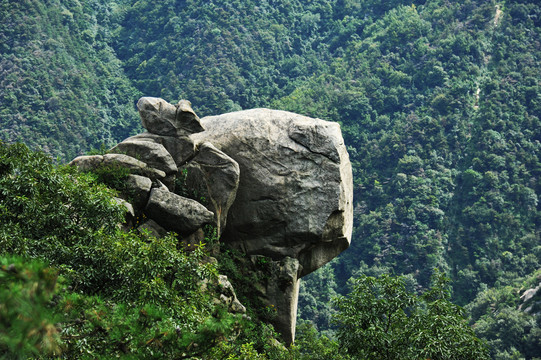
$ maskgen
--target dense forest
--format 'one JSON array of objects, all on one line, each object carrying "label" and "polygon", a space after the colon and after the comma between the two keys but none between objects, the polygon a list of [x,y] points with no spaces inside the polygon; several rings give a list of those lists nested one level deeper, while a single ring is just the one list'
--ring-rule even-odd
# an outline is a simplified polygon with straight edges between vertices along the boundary
[{"label": "dense forest", "polygon": [[351,247],[327,266],[303,279],[299,304],[300,344],[314,343],[332,349],[336,340],[345,341],[335,320],[340,312],[341,296],[355,293],[361,279],[382,279],[389,274],[402,277],[405,292],[421,299],[435,289],[434,280],[443,273],[451,279],[450,301],[464,308],[476,335],[487,343],[492,359],[533,359],[541,357],[540,291],[524,305],[521,296],[541,282],[540,204],[541,142],[541,7],[533,0],[400,1],[356,0],[235,0],[225,1],[169,0],[154,2],[146,0],[0,0],[0,141],[22,143],[51,155],[59,164],[93,148],[108,147],[140,129],[134,104],[141,95],[161,97],[172,102],[186,97],[200,116],[264,106],[340,122],[353,166],[355,223]]}]

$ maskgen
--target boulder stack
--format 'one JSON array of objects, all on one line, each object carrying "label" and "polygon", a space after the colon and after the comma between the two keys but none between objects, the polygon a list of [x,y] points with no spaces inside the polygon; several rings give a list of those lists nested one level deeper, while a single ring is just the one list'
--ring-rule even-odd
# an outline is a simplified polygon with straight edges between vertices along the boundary
[{"label": "boulder stack", "polygon": [[[183,238],[188,239],[198,232],[205,224],[212,224],[221,229],[236,193],[239,177],[238,164],[225,154],[208,144],[196,148],[189,136],[204,130],[189,101],[182,100],[173,106],[161,98],[143,97],[137,103],[141,121],[147,132],[126,139],[108,151],[107,155],[82,156],[75,159],[70,163],[85,171],[93,170],[103,167],[121,167],[131,170],[126,182],[127,191],[123,198],[132,202],[137,215],[143,214],[149,219],[140,227],[155,234],[162,234],[163,230],[176,232]],[[210,205],[206,207],[200,203],[203,197],[210,199]],[[186,183],[185,174],[189,174],[190,181]],[[210,173],[215,180],[209,180]],[[190,194],[192,198],[181,196]],[[197,173],[197,180],[192,180]]]},{"label": "boulder stack", "polygon": [[[188,101],[182,100],[173,105],[160,98],[142,97],[137,104],[143,125],[148,132],[127,138],[104,155],[78,157],[70,163],[86,171],[109,166],[127,168],[131,174],[126,179],[124,199],[132,203],[135,216],[145,215],[147,220],[138,227],[153,236],[161,236],[168,231],[175,231],[187,244],[202,238],[202,226],[213,224],[222,242],[245,253],[247,264],[258,271],[257,264],[264,262],[269,273],[260,284],[253,284],[253,295],[278,313],[272,322],[287,343],[292,343],[294,338],[299,279],[325,264],[349,246],[353,223],[351,166],[338,124],[283,111],[264,109],[247,110],[199,119]],[[237,308],[243,307],[230,295],[226,300]]]}]

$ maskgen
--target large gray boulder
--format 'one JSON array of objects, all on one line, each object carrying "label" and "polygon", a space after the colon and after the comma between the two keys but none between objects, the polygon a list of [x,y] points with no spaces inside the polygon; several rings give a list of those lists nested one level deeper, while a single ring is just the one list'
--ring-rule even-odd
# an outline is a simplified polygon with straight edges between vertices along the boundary
[{"label": "large gray boulder", "polygon": [[145,212],[148,217],[152,219],[165,229],[176,232],[181,235],[189,235],[197,230],[204,225],[212,223],[214,219],[214,214],[206,209],[203,205],[194,200],[188,199],[171,192],[163,188],[153,188],[150,193],[150,197]]},{"label": "large gray boulder", "polygon": [[206,199],[207,208],[215,214],[215,221],[217,233],[219,236],[226,224],[228,212],[235,199],[239,182],[240,174],[239,165],[230,157],[206,141],[198,147],[197,154],[188,164],[185,169],[186,171],[185,183],[186,191],[195,192]]},{"label": "large gray boulder", "polygon": [[160,98],[150,97],[141,97],[137,104],[143,127],[152,133],[160,135],[171,136],[179,136],[192,134],[204,130],[200,123],[199,118],[192,109],[189,101],[185,100],[180,100],[178,104],[172,105]]},{"label": "large gray boulder", "polygon": [[339,124],[311,118],[289,112],[265,109],[249,110],[202,118],[201,122],[206,131],[191,136],[196,144],[208,141],[235,160],[240,166],[240,180],[236,198],[230,209],[226,228],[221,239],[251,255],[265,255],[277,260],[288,257],[300,260],[299,277],[306,275],[325,264],[349,246],[353,222],[352,198],[353,194],[352,172],[348,154],[343,141]]}]

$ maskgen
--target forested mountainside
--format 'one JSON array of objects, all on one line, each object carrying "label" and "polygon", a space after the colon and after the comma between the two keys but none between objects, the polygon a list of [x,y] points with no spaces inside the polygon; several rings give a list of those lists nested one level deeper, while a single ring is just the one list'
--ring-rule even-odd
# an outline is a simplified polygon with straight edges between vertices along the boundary
[{"label": "forested mountainside", "polygon": [[152,1],[56,0],[2,0],[1,5],[0,115],[1,139],[22,142],[68,159],[93,147],[123,139],[139,125],[133,104],[141,94],[173,101],[186,97],[200,116],[262,106],[283,109],[340,123],[354,168],[355,194],[355,229],[351,247],[330,265],[309,276],[301,287],[300,317],[314,322],[320,331],[332,333],[330,296],[348,291],[348,279],[359,274],[376,275],[387,273],[406,275],[411,289],[425,290],[436,267],[451,276],[454,301],[467,309],[478,334],[490,342],[493,359],[533,358],[541,354],[541,317],[538,310],[524,311],[520,296],[540,282],[541,243],[540,239],[541,107],[541,8],[535,0],[497,1],[468,0],[384,1],[370,0]]},{"label": "forested mountainside", "polygon": [[140,128],[134,105],[140,94],[125,75],[122,66],[110,44],[112,32],[120,18],[122,12],[116,4],[106,1],[69,1],[1,0],[0,5],[0,75],[0,139],[9,142],[21,141],[36,149],[41,149],[54,156],[67,160],[92,148],[98,148],[103,144],[110,146]]}]

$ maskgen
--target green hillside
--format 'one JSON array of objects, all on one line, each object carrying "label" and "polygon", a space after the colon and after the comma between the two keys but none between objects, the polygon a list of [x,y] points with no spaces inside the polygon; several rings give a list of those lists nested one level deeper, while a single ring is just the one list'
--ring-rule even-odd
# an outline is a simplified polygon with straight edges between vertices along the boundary
[{"label": "green hillside", "polygon": [[68,160],[92,148],[98,148],[103,144],[109,146],[121,140],[139,128],[137,115],[134,111],[134,103],[140,95],[125,75],[120,62],[110,44],[113,25],[121,17],[122,9],[110,1],[75,1],[1,0],[0,5],[0,126],[0,139],[9,142],[21,141],[36,149],[42,149],[53,156]]},{"label": "green hillside", "polygon": [[437,267],[451,278],[453,302],[465,307],[479,336],[488,340],[493,359],[532,359],[541,355],[541,315],[519,309],[521,295],[541,282],[541,218],[539,198],[541,191],[541,7],[535,0],[399,1],[356,0],[158,1],[50,0],[1,0],[0,10],[0,140],[19,141],[64,159],[123,139],[140,127],[133,103],[142,95],[162,97],[172,102],[186,97],[200,116],[256,107],[271,107],[340,122],[353,165],[355,189],[355,222],[351,248],[330,264],[304,279],[299,306],[299,317],[314,324],[320,332],[334,337],[332,295],[348,293],[352,276],[406,275],[409,289],[426,292]]}]

